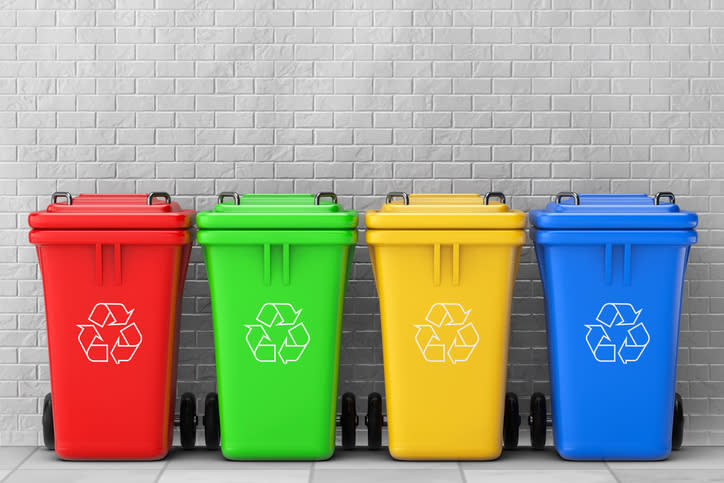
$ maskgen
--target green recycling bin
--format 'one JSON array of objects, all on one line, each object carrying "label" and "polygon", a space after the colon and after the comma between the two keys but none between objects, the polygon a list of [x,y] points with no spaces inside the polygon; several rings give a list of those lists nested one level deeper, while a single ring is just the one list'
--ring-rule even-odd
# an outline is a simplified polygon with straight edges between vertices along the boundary
[{"label": "green recycling bin", "polygon": [[210,286],[216,361],[218,394],[207,395],[204,420],[207,448],[220,444],[223,455],[228,459],[249,460],[281,459],[316,460],[331,458],[335,447],[336,408],[343,299],[357,236],[358,212],[342,209],[334,193],[278,195],[222,193],[214,209],[197,213],[198,241],[202,247]]}]

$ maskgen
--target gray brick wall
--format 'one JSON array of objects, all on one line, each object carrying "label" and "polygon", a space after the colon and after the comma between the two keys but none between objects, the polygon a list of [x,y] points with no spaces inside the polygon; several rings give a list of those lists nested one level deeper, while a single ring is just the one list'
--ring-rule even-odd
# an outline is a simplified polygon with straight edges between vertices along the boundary
[{"label": "gray brick wall", "polygon": [[[678,388],[685,398],[688,421],[687,443],[724,444],[724,163],[724,0],[0,0],[0,444],[38,443],[40,397],[49,389],[41,282],[34,250],[27,242],[27,212],[46,206],[50,192],[141,192],[166,189],[186,206],[204,210],[213,204],[213,194],[231,189],[241,192],[337,191],[344,204],[362,211],[379,205],[388,190],[459,192],[504,191],[518,210],[542,206],[555,191],[632,192],[675,191],[682,206],[701,213],[700,243],[692,250],[683,308]],[[340,391],[384,391],[378,307],[366,248],[359,247],[346,301]],[[548,390],[540,281],[532,249],[525,247],[515,292],[509,387],[526,396],[534,390]],[[214,388],[214,364],[208,289],[199,249],[195,247],[183,307],[179,387],[202,394]]]}]

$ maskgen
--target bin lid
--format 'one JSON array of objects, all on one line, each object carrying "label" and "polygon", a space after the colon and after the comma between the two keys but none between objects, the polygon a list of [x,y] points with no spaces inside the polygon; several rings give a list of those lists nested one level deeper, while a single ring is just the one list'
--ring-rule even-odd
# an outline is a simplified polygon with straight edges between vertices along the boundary
[{"label": "bin lid", "polygon": [[164,192],[154,192],[146,194],[80,194],[74,198],[68,192],[55,192],[51,198],[51,202],[44,211],[33,212],[29,216],[29,225],[35,229],[155,229],[186,229],[193,223],[194,211],[182,209],[177,202],[172,201],[170,195]]},{"label": "bin lid", "polygon": [[248,194],[240,195],[234,192],[223,192],[218,197],[218,203],[213,209],[200,212],[197,216],[197,224],[200,229],[266,230],[281,229],[291,230],[314,229],[356,229],[358,221],[358,216],[356,210],[346,210],[338,203],[336,194],[329,192],[322,192],[315,194]]},{"label": "bin lid", "polygon": [[537,229],[691,229],[697,227],[698,219],[696,213],[680,210],[673,193],[667,192],[660,192],[653,196],[645,194],[580,194],[572,192],[563,192],[556,195],[555,201],[550,202],[544,210],[532,210],[529,215],[531,223]]},{"label": "bin lid", "polygon": [[388,229],[403,230],[407,229],[430,230],[502,229],[507,230],[525,228],[525,214],[517,210],[510,210],[506,203],[505,194],[497,192],[490,192],[484,195],[476,194],[409,194],[402,192],[394,192],[388,194],[384,205],[378,210],[368,210],[365,217],[367,229]]}]

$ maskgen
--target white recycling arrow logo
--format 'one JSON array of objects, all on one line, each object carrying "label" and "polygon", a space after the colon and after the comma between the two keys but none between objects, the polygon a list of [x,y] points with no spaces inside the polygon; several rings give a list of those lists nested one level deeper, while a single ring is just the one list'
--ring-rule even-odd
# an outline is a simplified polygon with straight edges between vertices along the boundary
[{"label": "white recycling arrow logo", "polygon": [[[637,322],[643,309],[636,310],[631,303],[605,303],[601,308],[596,319],[600,324],[590,324],[585,326],[588,330],[586,337],[586,341],[596,361],[600,362],[615,363],[618,359],[624,364],[638,361],[645,350],[650,340],[650,335],[643,322]],[[624,341],[617,346],[612,340],[605,328],[618,328],[625,329]]]},{"label": "white recycling arrow logo", "polygon": [[[290,303],[264,303],[255,319],[261,324],[252,324],[244,326],[248,329],[246,336],[246,340],[257,362],[275,363],[278,359],[284,364],[299,361],[310,341],[310,335],[303,322],[297,322],[302,310],[296,310]],[[279,327],[286,328],[286,334],[277,351],[277,345],[272,340],[267,331],[273,327]]]},{"label": "white recycling arrow logo", "polygon": [[[91,311],[88,319],[92,324],[79,324],[80,331],[78,335],[78,340],[88,360],[92,362],[108,362],[110,356],[116,364],[131,361],[142,342],[142,335],[135,323],[129,323],[135,309],[127,310],[123,303],[97,303]],[[121,326],[117,336],[109,351],[109,345],[102,337],[102,329],[114,326]]]},{"label": "white recycling arrow logo", "polygon": [[[466,310],[458,303],[433,303],[425,319],[429,324],[414,325],[417,330],[415,340],[425,360],[429,362],[442,363],[448,360],[454,364],[467,361],[479,342],[479,335],[472,322],[467,322],[471,309]],[[456,329],[452,342],[447,345],[441,341],[436,330],[444,326]]]}]

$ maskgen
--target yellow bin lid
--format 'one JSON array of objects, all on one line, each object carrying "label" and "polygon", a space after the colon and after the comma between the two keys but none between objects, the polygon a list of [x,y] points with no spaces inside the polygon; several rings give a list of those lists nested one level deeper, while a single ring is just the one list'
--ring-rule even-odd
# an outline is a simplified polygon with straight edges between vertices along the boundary
[{"label": "yellow bin lid", "polygon": [[387,195],[385,204],[378,210],[367,210],[365,219],[367,229],[396,230],[507,230],[524,229],[526,222],[525,214],[518,210],[512,210],[507,206],[505,194],[497,192],[489,192],[484,195],[476,194],[409,194],[402,192],[394,192]]}]

